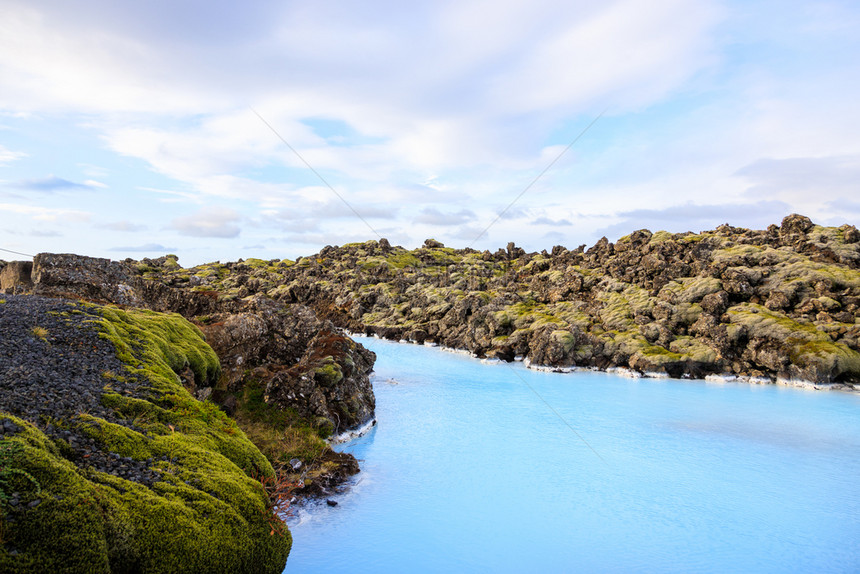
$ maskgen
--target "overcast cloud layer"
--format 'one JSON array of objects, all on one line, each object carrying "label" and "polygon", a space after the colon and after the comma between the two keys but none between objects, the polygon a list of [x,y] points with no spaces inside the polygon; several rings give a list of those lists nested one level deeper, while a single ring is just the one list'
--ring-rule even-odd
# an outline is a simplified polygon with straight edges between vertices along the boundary
[{"label": "overcast cloud layer", "polygon": [[158,256],[170,248],[184,265],[243,257],[281,258],[313,253],[325,245],[378,238],[413,247],[431,236],[452,246],[496,249],[511,240],[531,250],[593,242],[605,234],[612,240],[637,228],[698,231],[724,223],[761,228],[797,211],[823,224],[860,223],[860,39],[860,9],[854,2],[578,1],[286,2],[0,1],[0,247],[25,253],[69,251],[112,258]]}]

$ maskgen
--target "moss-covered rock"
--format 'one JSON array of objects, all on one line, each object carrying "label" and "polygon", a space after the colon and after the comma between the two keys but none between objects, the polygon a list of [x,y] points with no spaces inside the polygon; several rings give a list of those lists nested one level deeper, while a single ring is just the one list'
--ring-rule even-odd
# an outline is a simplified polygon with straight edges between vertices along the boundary
[{"label": "moss-covered rock", "polygon": [[218,360],[197,329],[179,316],[106,308],[97,309],[101,316],[94,325],[115,347],[127,371],[112,377],[135,377],[147,383],[135,397],[114,393],[106,376],[103,402],[116,413],[116,422],[83,413],[68,420],[52,420],[53,425],[74,425],[95,441],[103,451],[148,464],[161,478],[150,485],[76,464],[66,444],[51,438],[32,423],[5,414],[20,430],[0,439],[0,472],[7,471],[15,482],[16,504],[2,496],[0,571],[12,573],[149,573],[282,572],[291,544],[290,534],[274,511],[260,480],[274,477],[273,467],[230,418],[210,403],[198,402],[183,388],[176,373],[188,366],[202,382],[218,376]]},{"label": "moss-covered rock", "polygon": [[827,383],[860,376],[860,352],[841,342],[837,342],[824,330],[811,323],[798,321],[780,312],[756,304],[742,304],[728,310],[729,320],[736,330],[742,328],[745,336],[749,341],[747,353],[755,361],[762,362],[763,367],[772,367],[761,360],[768,357],[761,350],[781,350],[780,355],[788,358],[777,374],[782,377],[802,379],[807,381]]},{"label": "moss-covered rock", "polygon": [[[495,252],[447,248],[433,240],[412,251],[377,240],[326,248],[293,264],[254,261],[211,265],[185,270],[156,266],[162,285],[203,290],[223,302],[261,292],[278,301],[305,304],[338,326],[391,339],[437,343],[507,360],[526,354],[534,363],[548,362],[549,366],[584,365],[601,368],[624,366],[642,370],[656,368],[678,375],[703,376],[711,372],[774,378],[787,376],[860,385],[860,373],[853,358],[860,350],[860,234],[852,225],[825,228],[800,215],[791,215],[762,231],[723,225],[709,231],[679,233],[635,231],[613,243],[604,237],[589,249],[554,247],[551,253],[528,253],[512,244]],[[774,336],[747,312],[757,306],[791,322],[784,324],[787,335]],[[318,371],[300,373],[320,387],[338,378],[334,366],[313,365]],[[318,397],[302,388],[302,393],[281,393],[284,400],[298,405],[290,396]],[[811,339],[803,326],[810,325],[819,333]],[[204,314],[205,306],[195,301],[196,314]]]}]

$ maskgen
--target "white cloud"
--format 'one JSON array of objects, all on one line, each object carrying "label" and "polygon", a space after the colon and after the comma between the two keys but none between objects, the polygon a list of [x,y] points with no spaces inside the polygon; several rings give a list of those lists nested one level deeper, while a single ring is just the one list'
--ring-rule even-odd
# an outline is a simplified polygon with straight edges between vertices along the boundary
[{"label": "white cloud", "polygon": [[750,198],[778,198],[795,206],[808,215],[830,216],[835,215],[833,207],[838,205],[840,198],[860,197],[860,155],[855,156],[817,157],[773,159],[760,159],[740,169],[736,173],[752,185],[746,192]]},{"label": "white cloud", "polygon": [[[151,191],[150,203],[180,208],[214,204],[227,206],[174,220],[172,229],[192,237],[234,237],[240,233],[294,233],[305,241],[334,237],[367,238],[373,234],[248,107],[252,107],[381,234],[409,240],[450,233],[444,240],[471,240],[607,105],[608,113],[514,206],[519,220],[500,219],[476,245],[547,240],[547,225],[557,225],[577,243],[613,226],[621,235],[648,222],[683,223],[687,206],[731,206],[777,205],[825,219],[839,216],[838,205],[856,196],[857,159],[860,155],[860,77],[856,73],[858,11],[848,3],[800,3],[781,11],[766,3],[609,0],[601,4],[582,0],[423,0],[401,5],[386,3],[296,4],[263,0],[201,9],[196,3],[120,3],[103,0],[77,2],[6,0],[0,24],[0,113],[15,126],[60,117],[102,137],[105,147],[130,165],[143,164],[155,177],[132,182],[98,150],[79,160],[81,173],[41,182],[44,189],[72,189],[63,183],[101,189]],[[0,162],[19,168],[22,154],[0,147]],[[39,184],[38,174],[15,172],[3,178]],[[155,210],[139,224],[157,228],[161,214]],[[324,134],[319,122],[343,127],[344,133]],[[51,214],[57,194],[38,199]],[[452,218],[465,227],[439,226]]]},{"label": "white cloud", "polygon": [[25,190],[49,193],[58,191],[92,189],[94,182],[97,187],[107,187],[102,184],[95,182],[88,181],[83,183],[79,183],[65,179],[52,175],[46,177],[33,179],[23,180],[17,182],[13,182],[10,186]]},{"label": "white cloud", "polygon": [[[332,199],[327,201],[306,200],[294,203],[288,208],[266,210],[263,214],[269,219],[282,220],[292,222],[302,221],[315,226],[327,220],[349,220],[359,225],[366,219],[378,219],[389,220],[394,218],[397,213],[397,208],[393,206],[365,203],[347,204],[339,199]],[[321,190],[324,195],[333,195],[329,189]]]},{"label": "white cloud", "polygon": [[[198,25],[180,31],[173,25],[189,15],[181,4],[166,11],[146,4],[120,9],[107,2],[44,5],[38,10],[24,2],[9,2],[0,59],[11,89],[2,103],[11,108],[54,107],[84,111],[133,111],[156,115],[192,113],[204,119],[200,126],[184,126],[178,135],[140,126],[112,136],[118,149],[125,147],[118,139],[136,138],[135,153],[170,174],[177,171],[170,158],[188,164],[181,172],[220,162],[241,163],[265,148],[268,155],[279,146],[260,136],[259,122],[248,121],[250,112],[230,112],[254,103],[270,123],[315,166],[345,165],[350,173],[381,162],[379,157],[420,170],[494,160],[515,150],[535,155],[540,133],[510,132],[497,121],[551,109],[551,116],[537,119],[536,128],[562,114],[578,113],[607,103],[639,106],[655,100],[702,66],[711,44],[707,31],[719,18],[710,1],[693,5],[673,0],[644,4],[628,0],[609,3],[600,9],[584,4],[546,0],[539,2],[471,2],[419,3],[394,10],[374,5],[342,5],[336,14],[322,6],[295,8],[259,3],[195,18],[224,24],[225,17],[244,22],[244,27],[222,26],[218,44]],[[323,144],[300,120],[316,116],[340,118],[360,133],[385,139],[385,144],[365,146],[366,154],[353,150],[346,159],[326,148],[308,149],[306,144]],[[164,146],[161,154],[146,146],[147,142]]]},{"label": "white cloud", "polygon": [[439,226],[449,226],[460,225],[474,220],[477,216],[471,210],[463,209],[457,212],[444,213],[437,209],[432,207],[425,207],[415,219],[416,223]]},{"label": "white cloud", "polygon": [[177,249],[174,247],[166,247],[157,243],[148,243],[137,246],[131,246],[113,247],[109,249],[109,251],[120,252],[134,252],[157,253],[168,253]]},{"label": "white cloud", "polygon": [[569,220],[564,218],[556,220],[545,217],[539,217],[532,222],[532,225],[564,226],[572,226],[573,224]]},{"label": "white cloud", "polygon": [[82,163],[83,164],[78,164],[78,166],[86,176],[93,178],[104,178],[108,176],[109,172],[106,168],[90,164]]},{"label": "white cloud", "polygon": [[0,165],[7,164],[27,156],[27,154],[22,152],[13,151],[8,149],[2,145],[0,145]]},{"label": "white cloud", "polygon": [[763,200],[755,203],[721,204],[697,204],[689,203],[658,209],[639,209],[618,213],[621,222],[599,229],[598,233],[606,236],[612,241],[636,229],[648,229],[652,231],[666,230],[671,232],[700,231],[712,229],[724,223],[728,223],[736,227],[745,227],[762,230],[771,224],[779,224],[783,218],[791,213],[791,207],[784,202]]},{"label": "white cloud", "polygon": [[488,237],[486,228],[473,225],[467,225],[461,227],[449,236],[460,241],[468,241],[467,245],[472,246],[480,240],[484,240]]},{"label": "white cloud", "polygon": [[113,231],[124,232],[133,232],[142,231],[147,229],[147,225],[135,224],[124,220],[115,222],[99,224],[97,227]]},{"label": "white cloud", "polygon": [[609,104],[614,108],[634,108],[654,102],[679,85],[708,62],[713,47],[707,31],[717,22],[720,15],[712,3],[692,3],[675,0],[646,4],[633,0],[626,0],[603,4],[599,10],[581,5],[567,9],[582,14],[579,18],[562,20],[553,34],[549,34],[538,42],[535,49],[523,52],[516,60],[515,66],[506,69],[506,74],[494,81],[494,93],[503,96],[500,105],[509,106],[514,97],[521,110],[544,110],[550,108],[582,109],[590,107],[596,111]]},{"label": "white cloud", "polygon": [[220,207],[206,207],[193,214],[187,216],[176,218],[171,222],[170,227],[182,235],[197,237],[220,238],[233,238],[238,236],[241,231],[237,223],[241,218],[236,210]]},{"label": "white cloud", "polygon": [[164,203],[202,203],[203,199],[198,193],[161,189],[149,187],[140,187],[139,190],[156,194],[164,197],[157,198],[157,201]]},{"label": "white cloud", "polygon": [[35,221],[50,222],[76,223],[87,222],[91,219],[92,214],[88,212],[73,209],[51,208],[18,204],[4,203],[0,205],[0,211],[4,211],[21,215],[28,216]]}]

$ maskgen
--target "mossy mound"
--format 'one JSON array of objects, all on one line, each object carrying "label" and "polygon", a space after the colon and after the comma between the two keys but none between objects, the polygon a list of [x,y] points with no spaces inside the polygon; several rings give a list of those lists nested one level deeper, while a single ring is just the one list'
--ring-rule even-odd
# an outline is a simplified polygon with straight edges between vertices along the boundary
[{"label": "mossy mound", "polygon": [[[103,307],[95,324],[105,338],[114,344],[127,372],[106,375],[103,403],[113,408],[119,423],[83,413],[69,420],[56,420],[52,424],[75,426],[97,441],[103,451],[145,462],[161,476],[150,486],[112,474],[76,465],[67,443],[51,438],[30,422],[0,413],[20,428],[0,440],[0,491],[19,493],[14,505],[2,495],[0,570],[5,573],[262,573],[283,571],[291,544],[291,535],[274,512],[260,480],[274,477],[272,466],[236,425],[211,403],[198,402],[181,386],[177,372],[189,367],[199,381],[211,381],[219,375],[218,360],[197,329],[179,316]],[[143,378],[149,385],[133,397],[110,390],[110,380],[119,377]]]}]

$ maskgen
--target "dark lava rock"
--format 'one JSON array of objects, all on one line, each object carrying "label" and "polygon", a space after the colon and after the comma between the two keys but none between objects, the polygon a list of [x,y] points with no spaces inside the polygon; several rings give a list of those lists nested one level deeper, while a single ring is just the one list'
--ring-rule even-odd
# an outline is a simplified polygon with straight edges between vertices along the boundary
[{"label": "dark lava rock", "polygon": [[781,224],[780,233],[784,235],[795,234],[805,234],[815,226],[809,217],[796,214],[792,214],[784,218]]},{"label": "dark lava rock", "polygon": [[[3,343],[0,347],[0,409],[37,425],[49,436],[69,446],[68,454],[80,467],[111,473],[109,455],[98,448],[94,441],[77,424],[61,429],[49,421],[73,419],[78,413],[86,413],[114,422],[119,421],[115,412],[100,403],[105,383],[104,373],[123,373],[124,368],[113,346],[99,335],[90,322],[99,316],[91,308],[65,300],[40,297],[7,295],[0,307],[0,331],[3,335]],[[161,475],[149,469],[146,463],[133,461],[128,464],[134,471],[132,478],[146,485],[153,482]],[[131,377],[111,381],[113,389],[120,393],[133,393],[141,387],[140,382]],[[4,435],[15,434],[19,427],[6,418],[1,424]]]},{"label": "dark lava rock", "polygon": [[[369,378],[375,358],[374,354],[340,334],[330,322],[319,319],[311,308],[300,305],[289,305],[262,295],[249,296],[241,300],[223,299],[217,293],[179,288],[141,277],[141,268],[156,272],[177,268],[175,259],[165,258],[144,261],[141,265],[67,254],[43,254],[36,256],[33,266],[33,289],[35,293],[79,297],[85,299],[180,313],[191,320],[204,317],[198,324],[221,361],[227,387],[231,393],[240,391],[253,370],[254,377],[263,382],[267,390],[266,402],[274,402],[280,408],[293,408],[302,416],[327,418],[333,432],[340,432],[361,426],[374,417],[375,400]],[[232,282],[244,290],[241,296],[249,295],[248,286],[261,284],[259,279],[248,274],[253,268],[237,262],[230,267],[236,272]],[[185,375],[185,387],[199,397],[209,396],[211,392],[199,387],[207,383],[194,380]],[[222,401],[225,412],[232,413],[236,407],[230,394],[214,393],[213,399]]]}]

